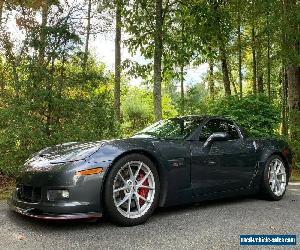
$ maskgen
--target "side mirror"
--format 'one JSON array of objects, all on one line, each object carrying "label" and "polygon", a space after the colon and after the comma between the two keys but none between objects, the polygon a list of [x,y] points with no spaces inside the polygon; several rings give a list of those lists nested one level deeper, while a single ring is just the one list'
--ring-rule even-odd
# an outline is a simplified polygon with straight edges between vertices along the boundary
[{"label": "side mirror", "polygon": [[226,141],[230,139],[230,137],[228,133],[224,132],[216,132],[218,133],[213,133],[213,134],[209,136],[209,138],[205,141],[204,146],[205,147],[210,147],[213,142],[216,141]]}]

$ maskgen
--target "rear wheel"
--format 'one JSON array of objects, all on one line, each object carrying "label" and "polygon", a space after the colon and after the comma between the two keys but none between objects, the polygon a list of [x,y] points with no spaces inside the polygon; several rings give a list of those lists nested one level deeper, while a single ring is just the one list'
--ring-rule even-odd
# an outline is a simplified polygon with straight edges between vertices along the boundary
[{"label": "rear wheel", "polygon": [[281,157],[276,155],[272,155],[267,161],[264,171],[263,181],[262,182],[262,193],[266,199],[271,200],[281,200],[284,195],[286,190],[287,182],[287,177],[286,168],[284,162]]},{"label": "rear wheel", "polygon": [[143,223],[149,218],[157,206],[158,202],[160,184],[157,171],[152,161],[145,156],[140,154],[132,154],[122,158],[113,166],[106,179],[105,186],[105,194],[104,199],[105,211],[112,221],[120,225],[127,226],[131,226]]}]

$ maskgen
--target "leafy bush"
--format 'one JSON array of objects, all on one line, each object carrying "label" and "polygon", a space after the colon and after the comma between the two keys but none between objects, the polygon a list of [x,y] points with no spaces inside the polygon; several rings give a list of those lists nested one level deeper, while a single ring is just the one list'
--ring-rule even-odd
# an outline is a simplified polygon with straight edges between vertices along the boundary
[{"label": "leafy bush", "polygon": [[[123,131],[123,136],[129,136],[138,131],[144,128],[148,125],[154,122],[153,101],[153,93],[150,91],[138,88],[129,88],[128,92],[124,98],[122,106],[123,120],[123,125],[122,123]],[[167,95],[162,96],[162,101],[163,117],[164,119],[176,116],[177,112],[174,106],[173,106],[171,98]]]},{"label": "leafy bush", "polygon": [[293,115],[291,111],[290,117],[293,117],[293,122],[290,121],[290,145],[292,146],[292,150],[294,154],[294,166],[300,169],[300,111],[295,111],[294,110]]},{"label": "leafy bush", "polygon": [[151,96],[146,91],[140,90],[134,88],[126,97],[122,106],[123,115],[125,124],[124,125],[125,133],[128,134],[141,129],[151,122],[153,121],[153,117],[152,104]]},{"label": "leafy bush", "polygon": [[240,125],[248,130],[255,136],[278,135],[280,122],[280,107],[268,99],[268,97],[261,95],[256,96],[250,95],[251,96],[246,96],[241,99],[237,97],[233,96],[228,98],[221,98],[214,101],[209,101],[207,105],[207,112],[212,115],[218,115],[232,118],[234,120]]},{"label": "leafy bush", "polygon": [[289,140],[289,145],[291,146],[293,154],[293,159],[294,163],[293,166],[299,169],[300,169],[300,141],[298,140]]},{"label": "leafy bush", "polygon": [[[39,72],[29,75],[20,82],[23,86],[20,97],[18,98],[11,94],[10,89],[1,94],[0,103],[0,174],[13,176],[17,174],[20,165],[33,153],[45,147],[69,141],[94,141],[114,137],[119,134],[118,127],[114,120],[113,99],[111,84],[112,81],[111,76],[106,74],[103,65],[91,62],[87,72],[83,76],[82,71],[75,58],[73,62],[65,64],[64,77],[62,82],[60,72],[54,72],[51,79],[51,89],[47,88],[47,81],[43,75]],[[61,65],[57,63],[56,68],[60,69]],[[38,84],[38,79],[43,79]]]}]

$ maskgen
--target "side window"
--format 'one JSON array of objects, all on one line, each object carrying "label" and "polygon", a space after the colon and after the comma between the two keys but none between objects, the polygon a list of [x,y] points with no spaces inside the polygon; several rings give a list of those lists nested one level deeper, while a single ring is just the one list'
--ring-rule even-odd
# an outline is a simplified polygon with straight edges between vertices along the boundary
[{"label": "side window", "polygon": [[226,132],[226,130],[222,131],[221,128],[221,120],[213,119],[214,120],[210,120],[202,127],[202,131],[201,138],[199,139],[205,140],[212,134],[218,132]]},{"label": "side window", "polygon": [[201,140],[205,140],[212,134],[218,132],[226,132],[230,135],[231,139],[232,140],[239,139],[239,135],[237,130],[233,123],[229,122],[230,121],[215,119],[211,119],[213,120],[209,120],[202,128],[202,133],[200,138]]},{"label": "side window", "polygon": [[239,138],[239,134],[236,127],[233,123],[229,122],[226,124],[228,124],[228,128],[227,132],[230,136],[232,140],[240,139]]}]

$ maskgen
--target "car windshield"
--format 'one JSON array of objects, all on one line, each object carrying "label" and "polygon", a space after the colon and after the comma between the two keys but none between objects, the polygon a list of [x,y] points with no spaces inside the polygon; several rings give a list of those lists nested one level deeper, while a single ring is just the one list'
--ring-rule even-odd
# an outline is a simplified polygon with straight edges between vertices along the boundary
[{"label": "car windshield", "polygon": [[147,135],[163,139],[184,139],[188,137],[199,125],[203,118],[199,117],[188,117],[184,118],[175,118],[164,120],[162,120],[152,125],[137,133],[134,137],[139,137],[142,135]]}]

